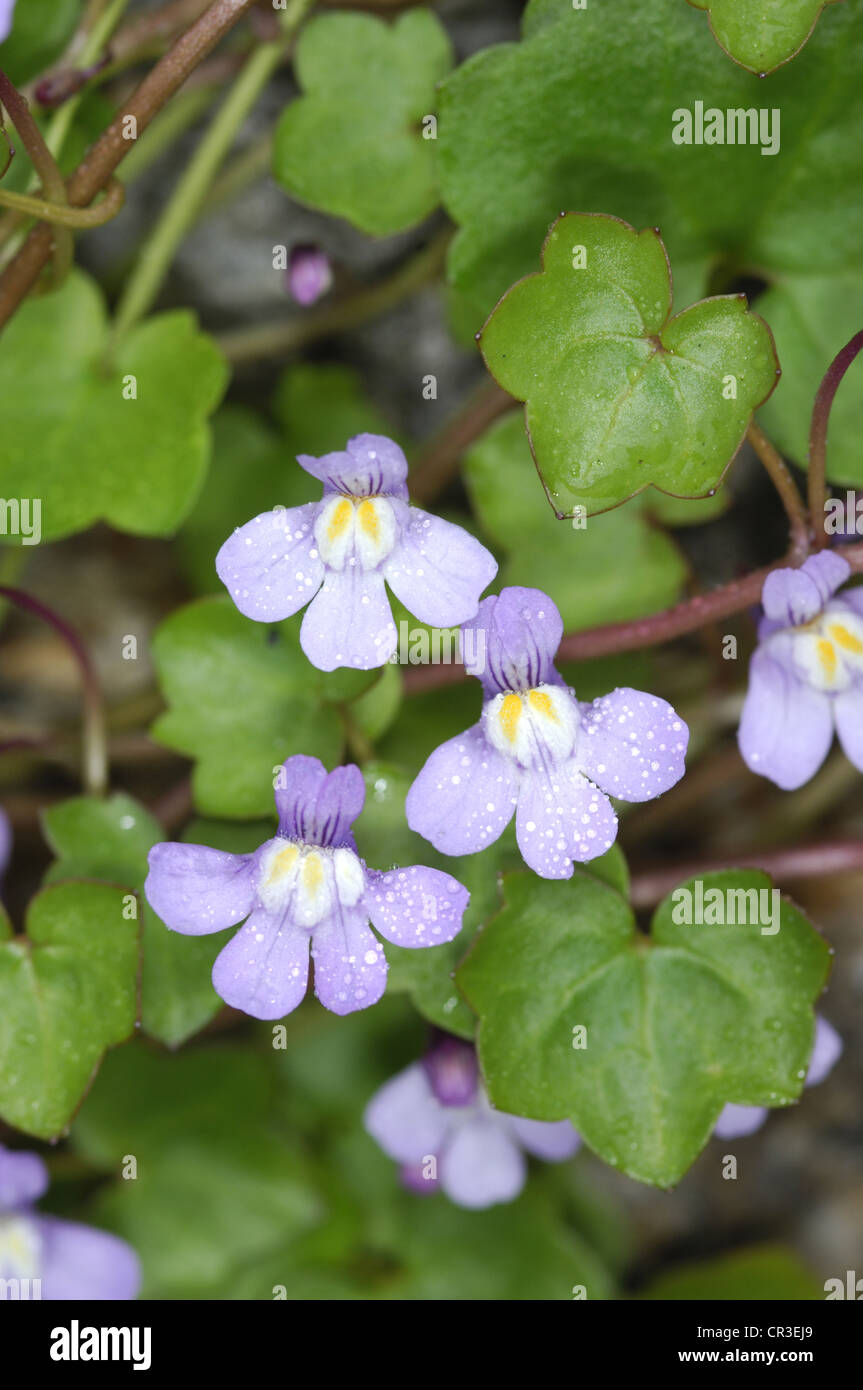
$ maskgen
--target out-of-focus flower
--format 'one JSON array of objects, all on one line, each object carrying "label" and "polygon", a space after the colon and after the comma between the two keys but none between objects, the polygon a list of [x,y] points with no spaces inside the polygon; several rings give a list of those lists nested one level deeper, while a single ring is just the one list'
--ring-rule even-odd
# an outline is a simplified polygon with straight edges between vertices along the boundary
[{"label": "out-of-focus flower", "polygon": [[749,685],[739,729],[739,747],[748,767],[786,790],[794,790],[808,781],[820,767],[829,750],[835,731],[849,760],[863,772],[863,588],[837,591],[850,575],[850,566],[841,556],[825,550],[807,559],[799,569],[785,568],[772,571],[765,581],[762,596],[764,615],[759,627],[759,642],[750,662]]},{"label": "out-of-focus flower", "polygon": [[438,627],[454,627],[476,613],[480,596],[496,574],[497,564],[488,551],[462,528],[408,505],[407,462],[400,446],[383,436],[363,434],[349,440],[345,450],[318,457],[299,455],[299,464],[324,484],[322,501],[263,513],[235,531],[216,555],[216,570],[238,608],[246,616],[264,622],[280,621],[309,604],[299,636],[307,658],[321,670],[346,666],[367,670],[386,664],[398,641],[385,585],[420,621]]},{"label": "out-of-focus flower", "polygon": [[332,269],[328,258],[321,248],[312,244],[298,244],[293,247],[290,253],[288,268],[285,274],[287,287],[294,300],[304,307],[312,305],[331,289],[333,281]]},{"label": "out-of-focus flower", "polygon": [[0,0],[0,42],[6,39],[11,31],[13,23],[16,0]]},{"label": "out-of-focus flower", "polygon": [[[816,1085],[826,1079],[842,1052],[843,1048],[841,1038],[829,1022],[819,1015],[816,1019],[815,1041],[805,1081],[806,1086]],[[714,1129],[714,1136],[724,1139],[742,1137],[753,1133],[763,1125],[770,1112],[767,1108],[732,1104],[727,1104],[721,1112]]]},{"label": "out-of-focus flower", "polygon": [[615,841],[618,821],[608,796],[630,801],[650,800],[674,785],[682,775],[689,730],[670,705],[656,696],[622,687],[590,703],[579,703],[553,665],[564,627],[555,604],[540,590],[513,587],[483,601],[475,618],[462,625],[463,657],[467,671],[481,680],[484,696],[481,722],[435,749],[412,785],[406,801],[407,823],[443,853],[457,855],[477,852],[497,840],[515,813],[518,848],[534,872],[547,878],[571,878],[574,861],[585,862],[603,854]]},{"label": "out-of-focus flower", "polygon": [[0,890],[2,885],[11,856],[13,844],[13,835],[11,823],[5,811],[0,806]]},{"label": "out-of-focus flower", "polygon": [[193,936],[215,932],[248,920],[217,957],[213,970],[213,986],[226,1003],[262,1020],[280,1018],[298,1006],[307,991],[310,946],[315,966],[315,993],[324,1006],[340,1016],[374,1005],[384,992],[388,967],[381,944],[369,928],[369,920],[383,937],[401,947],[422,948],[448,942],[459,933],[470,894],[458,881],[440,870],[415,865],[386,872],[371,871],[359,857],[350,827],[364,806],[365,786],[358,766],[343,766],[328,774],[319,759],[296,754],[285,762],[275,796],[279,820],[278,833],[252,854],[236,855],[194,844],[159,843],[150,852],[145,894],[152,908],[172,930]]},{"label": "out-of-focus flower", "polygon": [[[20,1281],[29,1280],[29,1297],[47,1300],[128,1300],[136,1298],[140,1284],[140,1270],[137,1255],[126,1242],[106,1232],[35,1211],[34,1204],[48,1188],[48,1173],[40,1157],[34,1153],[13,1151],[0,1146],[0,1281],[0,1298],[22,1297]],[[38,1293],[34,1290],[33,1281],[41,1281]],[[8,1281],[18,1281],[17,1288]]]},{"label": "out-of-focus flower", "polygon": [[527,1168],[525,1151],[547,1161],[561,1161],[575,1154],[581,1139],[568,1121],[544,1122],[507,1115],[492,1108],[481,1081],[473,1046],[453,1037],[443,1036],[422,1059],[396,1075],[374,1095],[363,1116],[366,1129],[387,1155],[400,1164],[403,1183],[416,1192],[427,1193],[440,1186],[453,1203],[472,1209],[512,1201],[524,1187]]}]

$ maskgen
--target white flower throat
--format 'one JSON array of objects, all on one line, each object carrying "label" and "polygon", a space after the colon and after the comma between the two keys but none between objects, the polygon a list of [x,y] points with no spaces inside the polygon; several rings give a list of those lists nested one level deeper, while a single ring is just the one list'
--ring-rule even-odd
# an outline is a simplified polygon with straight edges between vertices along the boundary
[{"label": "white flower throat", "polygon": [[317,516],[314,528],[315,540],[323,563],[332,570],[341,571],[349,564],[357,563],[365,570],[375,569],[390,555],[396,545],[398,530],[394,508],[386,498],[378,496],[360,497],[337,495],[324,503]]},{"label": "white flower throat", "polygon": [[24,1214],[17,1212],[0,1214],[0,1278],[31,1279],[38,1277],[41,1264],[42,1243],[36,1222]]},{"label": "white flower throat", "polygon": [[523,692],[508,692],[499,694],[485,706],[483,716],[486,732],[493,746],[526,768],[564,761],[575,752],[578,729],[578,708],[568,689],[554,685],[542,685]]},{"label": "white flower throat", "polygon": [[346,847],[332,849],[276,838],[266,848],[261,857],[258,884],[258,895],[263,906],[271,912],[288,911],[293,923],[311,929],[330,916],[339,907],[354,907],[362,896],[366,886],[364,869],[357,855]]},{"label": "white flower throat", "polygon": [[843,691],[863,675],[863,620],[842,604],[828,604],[818,618],[793,630],[793,660],[811,686],[823,692],[836,693]]}]

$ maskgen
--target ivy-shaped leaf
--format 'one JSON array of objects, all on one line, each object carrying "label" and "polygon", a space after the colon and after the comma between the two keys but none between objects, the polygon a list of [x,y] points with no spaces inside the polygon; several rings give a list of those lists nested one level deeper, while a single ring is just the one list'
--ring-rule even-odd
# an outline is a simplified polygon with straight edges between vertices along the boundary
[{"label": "ivy-shaped leaf", "polygon": [[447,34],[435,16],[423,7],[410,10],[391,24],[367,15],[343,13],[318,17],[305,27],[298,42],[294,67],[304,95],[286,108],[276,129],[274,152],[274,177],[297,199],[329,213],[343,216],[369,235],[384,236],[410,227],[428,215],[439,203],[433,141],[422,127],[423,118],[436,110],[436,85],[452,67],[452,52]]},{"label": "ivy-shaped leaf", "polygon": [[206,473],[210,444],[207,418],[218,403],[227,382],[226,365],[212,340],[198,330],[193,314],[182,310],[158,315],[135,328],[107,364],[108,324],[102,292],[88,276],[75,270],[58,293],[26,301],[4,333],[0,365],[0,496],[41,498],[41,538],[51,540],[79,531],[100,519],[133,534],[164,536],[172,534],[192,505]]},{"label": "ivy-shaped leaf", "polygon": [[[73,33],[82,8],[82,0],[19,0],[14,9],[12,28],[8,38],[0,46],[0,66],[17,86],[23,85],[42,72],[58,59]],[[8,2],[3,8],[8,11]]]},{"label": "ivy-shaped leaf", "polygon": [[487,365],[502,387],[524,402],[531,447],[550,500],[559,516],[570,515],[578,505],[595,512],[611,508],[650,485],[675,495],[702,496],[714,490],[741,443],[754,410],[772,391],[779,371],[768,327],[739,294],[705,300],[672,317],[671,276],[663,242],[655,228],[639,232],[620,220],[601,214],[563,214],[552,227],[542,251],[542,271],[519,282],[505,295],[485,325],[479,340]]},{"label": "ivy-shaped leaf", "polygon": [[794,56],[810,36],[823,9],[836,0],[754,0],[690,0],[694,8],[708,11],[710,27],[719,44],[734,60],[753,73],[764,76]]},{"label": "ivy-shaped leaf", "polygon": [[94,883],[67,883],[44,889],[30,902],[25,936],[14,936],[5,916],[0,915],[0,1115],[10,1125],[42,1139],[54,1138],[66,1128],[87,1089],[105,1050],[126,1040],[134,1030],[137,1009],[138,923],[125,912],[125,895],[120,887]]},{"label": "ivy-shaped leaf", "polygon": [[151,846],[167,837],[158,822],[134,798],[120,792],[108,798],[80,797],[52,806],[44,815],[45,835],[57,857],[45,876],[48,883],[74,878],[102,879],[128,886],[138,894],[142,953],[140,992],[142,1026],[149,1035],[173,1048],[204,1026],[223,1006],[210,980],[213,961],[224,941],[218,936],[187,938],[170,931],[153,912],[141,891],[148,871],[147,856]]},{"label": "ivy-shaped leaf", "polygon": [[[765,935],[760,925],[683,925],[672,918],[680,898],[671,895],[656,909],[649,938],[637,931],[629,904],[618,892],[577,869],[572,881],[562,886],[521,872],[504,878],[504,908],[481,934],[456,978],[480,1019],[479,1044],[482,1067],[492,1101],[501,1110],[547,1121],[568,1117],[597,1154],[632,1177],[667,1188],[680,1179],[705,1144],[725,1103],[776,1106],[791,1103],[800,1093],[814,1036],[813,1006],[829,969],[829,948],[804,917],[786,898],[781,900],[778,931]],[[703,875],[703,893],[772,889],[769,878],[761,872],[732,870]],[[697,898],[697,880],[680,886]]]},{"label": "ivy-shaped leaf", "polygon": [[196,806],[203,815],[237,819],[269,815],[273,809],[273,771],[293,752],[319,757],[328,767],[339,762],[345,734],[339,705],[368,690],[381,673],[343,670],[325,674],[311,667],[299,645],[299,623],[295,620],[270,626],[245,619],[227,596],[201,599],[176,611],[161,625],[154,640],[153,654],[168,711],[158,718],[151,733],[160,742],[196,760],[193,782]]}]

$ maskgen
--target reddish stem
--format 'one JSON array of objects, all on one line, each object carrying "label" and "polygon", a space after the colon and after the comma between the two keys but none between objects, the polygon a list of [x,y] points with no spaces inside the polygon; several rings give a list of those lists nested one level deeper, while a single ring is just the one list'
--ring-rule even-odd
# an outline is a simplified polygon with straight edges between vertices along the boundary
[{"label": "reddish stem", "polygon": [[702,859],[635,874],[631,886],[631,901],[634,908],[645,908],[655,905],[677,886],[703,873],[726,869],[761,869],[777,880],[795,880],[863,872],[863,841],[849,839],[785,848]]},{"label": "reddish stem", "polygon": [[816,396],[811,423],[809,446],[808,496],[810,518],[814,532],[816,548],[822,548],[828,544],[829,538],[826,529],[825,503],[826,499],[826,450],[829,419],[834,397],[847,371],[863,347],[863,330],[860,330],[842,349],[833,360],[822,381]]}]

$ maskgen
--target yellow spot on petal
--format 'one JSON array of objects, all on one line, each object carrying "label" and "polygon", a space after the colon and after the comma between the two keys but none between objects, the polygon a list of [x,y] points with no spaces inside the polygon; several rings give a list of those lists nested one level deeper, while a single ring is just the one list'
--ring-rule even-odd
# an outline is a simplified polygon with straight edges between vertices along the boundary
[{"label": "yellow spot on petal", "polygon": [[298,846],[290,845],[280,851],[273,859],[267,880],[267,885],[277,882],[290,872],[296,862],[299,853]]},{"label": "yellow spot on petal", "polygon": [[329,541],[334,541],[344,533],[350,522],[352,514],[352,505],[349,500],[343,499],[334,508],[327,527],[327,533]]},{"label": "yellow spot on petal", "polygon": [[365,500],[360,504],[357,514],[360,527],[373,541],[377,541],[379,537],[379,520],[375,502],[371,500]]},{"label": "yellow spot on petal", "polygon": [[837,664],[837,656],[833,643],[825,639],[819,639],[817,646],[818,654],[823,670],[828,677],[832,677],[835,673]]},{"label": "yellow spot on petal", "polygon": [[528,697],[531,705],[540,713],[547,718],[559,723],[551,698],[548,693],[540,690],[531,690]]},{"label": "yellow spot on petal", "polygon": [[843,626],[836,624],[829,627],[830,637],[845,650],[857,654],[863,653],[863,642]]},{"label": "yellow spot on petal", "polygon": [[500,726],[509,742],[514,743],[516,738],[518,725],[522,712],[522,702],[519,695],[511,693],[504,697],[498,715]]},{"label": "yellow spot on petal", "polygon": [[313,894],[320,887],[324,876],[321,860],[319,854],[310,854],[306,857],[303,867],[303,887]]}]

